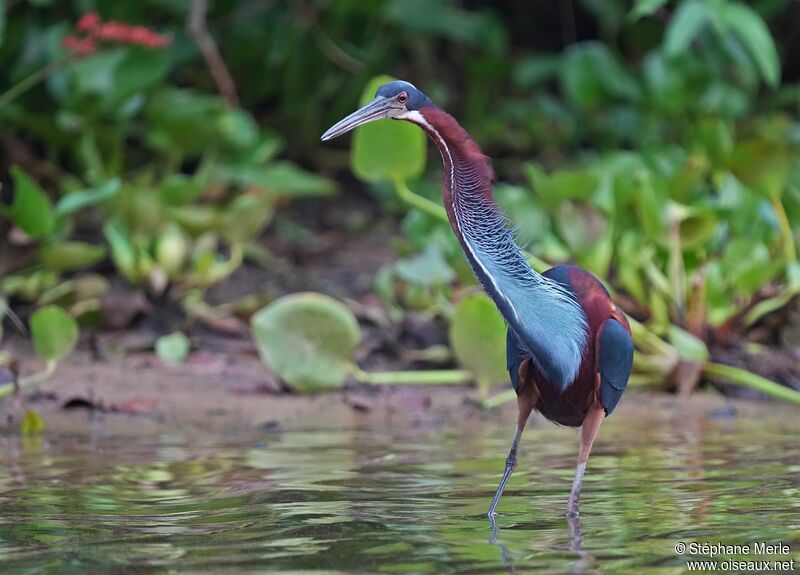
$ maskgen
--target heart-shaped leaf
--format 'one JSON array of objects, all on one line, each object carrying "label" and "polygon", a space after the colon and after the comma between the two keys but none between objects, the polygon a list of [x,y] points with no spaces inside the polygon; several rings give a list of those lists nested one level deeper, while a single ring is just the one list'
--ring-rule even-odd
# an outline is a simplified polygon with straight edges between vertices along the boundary
[{"label": "heart-shaped leaf", "polygon": [[252,321],[253,334],[262,359],[271,370],[282,378],[292,390],[307,393],[343,387],[353,361],[353,356],[361,338],[360,328],[355,317],[346,306],[326,295],[315,293],[299,293],[280,298],[254,315]]}]

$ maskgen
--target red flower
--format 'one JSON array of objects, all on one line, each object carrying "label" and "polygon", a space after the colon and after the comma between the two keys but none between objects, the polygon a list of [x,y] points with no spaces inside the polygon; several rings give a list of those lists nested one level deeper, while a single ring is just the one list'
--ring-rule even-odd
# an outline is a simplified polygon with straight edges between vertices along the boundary
[{"label": "red flower", "polygon": [[151,28],[140,26],[135,26],[116,21],[109,21],[103,22],[100,16],[93,11],[83,14],[76,24],[75,29],[78,34],[65,37],[63,41],[63,46],[75,55],[84,56],[91,54],[96,50],[98,40],[114,44],[138,45],[143,47],[156,49],[168,46],[171,42],[171,37],[160,34]]},{"label": "red flower", "polygon": [[80,57],[84,57],[90,55],[96,51],[96,44],[94,38],[81,38],[74,36],[66,36],[62,42],[63,47],[74,54]]},{"label": "red flower", "polygon": [[99,25],[101,21],[100,17],[97,13],[93,12],[87,12],[79,19],[76,25],[76,29],[79,31],[91,31]]}]

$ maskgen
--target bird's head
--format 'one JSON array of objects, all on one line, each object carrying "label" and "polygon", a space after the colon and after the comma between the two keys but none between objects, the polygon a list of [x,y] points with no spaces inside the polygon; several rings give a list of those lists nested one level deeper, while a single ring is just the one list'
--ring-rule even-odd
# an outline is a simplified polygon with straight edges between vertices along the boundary
[{"label": "bird's head", "polygon": [[348,132],[361,125],[377,120],[385,118],[414,121],[415,114],[419,114],[420,109],[433,105],[427,96],[410,83],[398,80],[387,83],[378,88],[374,99],[368,104],[341,120],[326,131],[321,138],[325,142]]}]

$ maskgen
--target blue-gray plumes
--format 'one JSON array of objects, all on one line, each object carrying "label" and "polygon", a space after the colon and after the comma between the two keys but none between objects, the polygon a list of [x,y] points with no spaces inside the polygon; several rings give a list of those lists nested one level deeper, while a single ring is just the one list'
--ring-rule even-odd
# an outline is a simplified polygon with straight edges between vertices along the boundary
[{"label": "blue-gray plumes", "polygon": [[584,312],[571,293],[559,284],[540,275],[532,269],[516,244],[513,232],[508,228],[506,217],[495,203],[480,192],[480,178],[474,166],[454,158],[453,185],[459,189],[453,195],[454,209],[472,267],[485,290],[497,306],[520,341],[528,350],[538,368],[549,381],[563,391],[577,378],[587,337],[587,322]]}]

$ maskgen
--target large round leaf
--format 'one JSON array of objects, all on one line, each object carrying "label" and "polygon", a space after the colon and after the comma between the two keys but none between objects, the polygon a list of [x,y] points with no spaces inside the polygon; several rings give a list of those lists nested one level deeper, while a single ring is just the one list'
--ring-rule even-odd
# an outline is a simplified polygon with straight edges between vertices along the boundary
[{"label": "large round leaf", "polygon": [[294,390],[306,393],[322,390],[339,388],[343,386],[361,336],[356,318],[343,304],[328,296],[316,293],[300,293],[283,297],[258,312],[252,319],[253,334],[263,361]]},{"label": "large round leaf", "polygon": [[[426,159],[426,148],[425,135],[421,129],[414,125],[406,122],[389,120],[380,120],[362,126],[356,129],[353,141],[351,159],[353,171],[358,178],[366,182],[391,181],[397,179],[404,181],[418,177],[423,173]],[[361,97],[360,106],[366,105],[373,99],[378,88],[382,85],[395,79],[388,76],[379,76],[372,79],[367,85]]]},{"label": "large round leaf", "polygon": [[53,305],[49,305],[39,309],[30,317],[30,329],[35,349],[39,356],[48,361],[57,361],[68,355],[74,348],[77,342],[79,334],[79,327],[74,318],[61,308]]},{"label": "large round leaf", "polygon": [[506,362],[506,326],[502,317],[490,299],[484,295],[477,295],[463,299],[457,306],[450,329],[451,344],[460,363],[473,373],[479,384],[483,386],[507,379]]}]

